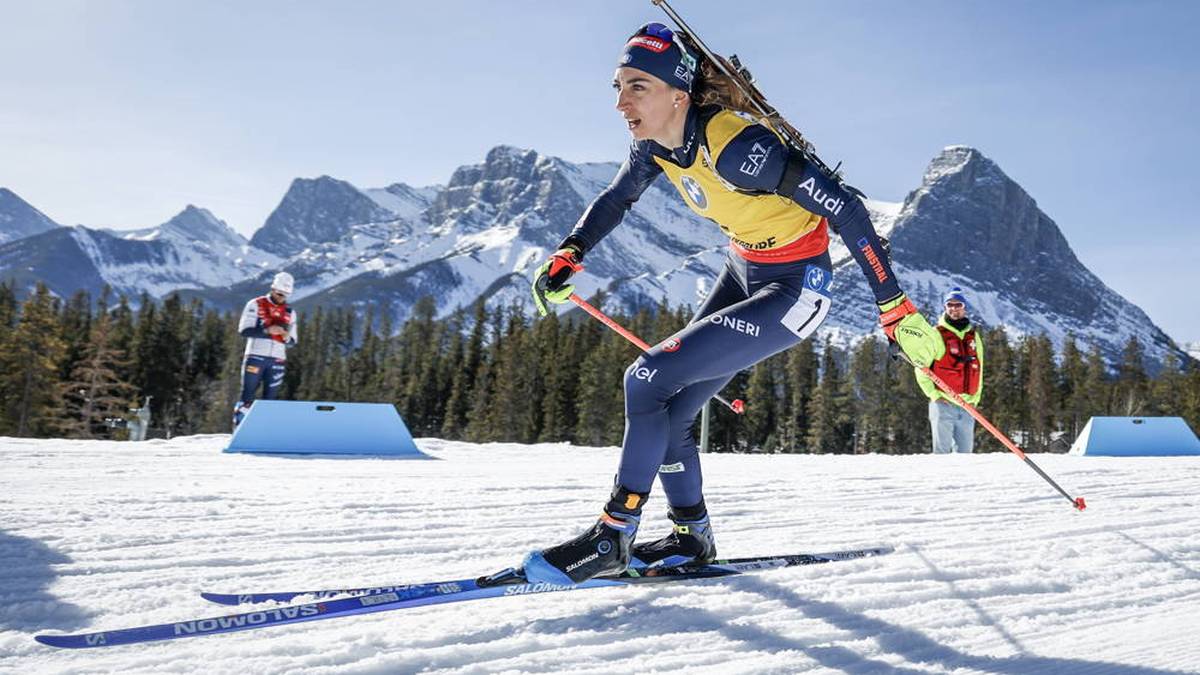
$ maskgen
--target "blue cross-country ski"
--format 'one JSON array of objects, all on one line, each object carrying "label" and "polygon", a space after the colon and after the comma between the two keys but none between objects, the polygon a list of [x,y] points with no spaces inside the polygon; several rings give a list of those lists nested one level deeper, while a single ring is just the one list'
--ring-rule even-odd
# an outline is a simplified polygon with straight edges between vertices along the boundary
[{"label": "blue cross-country ski", "polygon": [[[236,604],[270,601],[286,602],[298,597],[314,596],[315,601],[281,607],[264,608],[240,613],[161,624],[89,633],[35,636],[36,641],[49,646],[74,649],[104,647],[225,633],[360,614],[497,597],[538,594],[605,587],[663,583],[717,578],[779,568],[849,560],[886,554],[894,550],[890,545],[841,551],[719,560],[712,563],[644,569],[631,569],[619,575],[595,578],[575,585],[528,583],[518,570],[510,569],[485,577],[400,586],[316,591],[300,593],[203,594],[206,599],[225,604]],[[333,599],[337,595],[352,596]]]}]

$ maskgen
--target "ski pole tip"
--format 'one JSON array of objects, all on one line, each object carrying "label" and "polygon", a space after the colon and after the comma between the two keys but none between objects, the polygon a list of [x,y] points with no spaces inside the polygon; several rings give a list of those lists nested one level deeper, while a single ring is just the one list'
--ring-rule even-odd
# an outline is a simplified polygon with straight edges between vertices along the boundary
[{"label": "ski pole tip", "polygon": [[1083,497],[1078,497],[1074,499],[1075,506],[1078,510],[1082,511],[1086,509],[1086,505],[1085,501]]},{"label": "ski pole tip", "polygon": [[745,410],[745,405],[743,400],[739,399],[734,399],[730,405],[731,410],[739,415],[744,414]]}]

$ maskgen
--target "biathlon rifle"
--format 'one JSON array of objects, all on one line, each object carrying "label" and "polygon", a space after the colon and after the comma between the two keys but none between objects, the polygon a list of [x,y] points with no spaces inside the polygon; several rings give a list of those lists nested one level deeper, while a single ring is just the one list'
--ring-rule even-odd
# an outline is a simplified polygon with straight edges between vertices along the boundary
[{"label": "biathlon rifle", "polygon": [[678,28],[677,34],[684,43],[733,82],[754,107],[758,115],[779,134],[789,146],[829,175],[841,180],[838,170],[840,163],[832,169],[818,158],[811,143],[774,108],[758,88],[752,75],[735,54],[726,59],[712,51],[666,0],[651,0],[651,3],[662,9]]}]

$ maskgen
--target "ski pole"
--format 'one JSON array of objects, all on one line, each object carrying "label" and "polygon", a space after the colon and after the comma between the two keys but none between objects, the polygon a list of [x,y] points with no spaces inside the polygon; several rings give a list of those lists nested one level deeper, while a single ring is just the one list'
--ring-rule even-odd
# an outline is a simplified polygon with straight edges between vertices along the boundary
[{"label": "ski pole", "polygon": [[955,402],[965,410],[1009,450],[1020,458],[1061,494],[1070,501],[1075,508],[1081,511],[1087,507],[1083,496],[1073,498],[1028,457],[1015,443],[993,425],[973,406],[968,403],[927,366],[918,366],[893,342],[891,347],[893,354],[897,355],[910,365],[916,368],[933,382],[944,393],[952,397]]},{"label": "ski pole", "polygon": [[[573,292],[568,298],[589,314],[636,346],[644,352],[648,352],[652,347],[633,334],[579,296]],[[734,399],[731,403],[718,394],[714,394],[713,398],[737,414],[744,414],[745,406],[741,399]]]}]

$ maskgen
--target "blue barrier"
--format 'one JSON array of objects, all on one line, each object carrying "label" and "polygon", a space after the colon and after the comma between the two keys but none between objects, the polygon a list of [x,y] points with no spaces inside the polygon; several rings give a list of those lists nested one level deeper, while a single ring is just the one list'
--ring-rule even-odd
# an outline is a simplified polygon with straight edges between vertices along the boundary
[{"label": "blue barrier", "polygon": [[1095,456],[1177,456],[1200,455],[1200,440],[1181,417],[1092,417],[1071,447],[1069,454]]},{"label": "blue barrier", "polygon": [[225,452],[317,454],[382,455],[427,458],[416,446],[404,422],[392,404],[300,401],[256,400],[235,431]]}]

